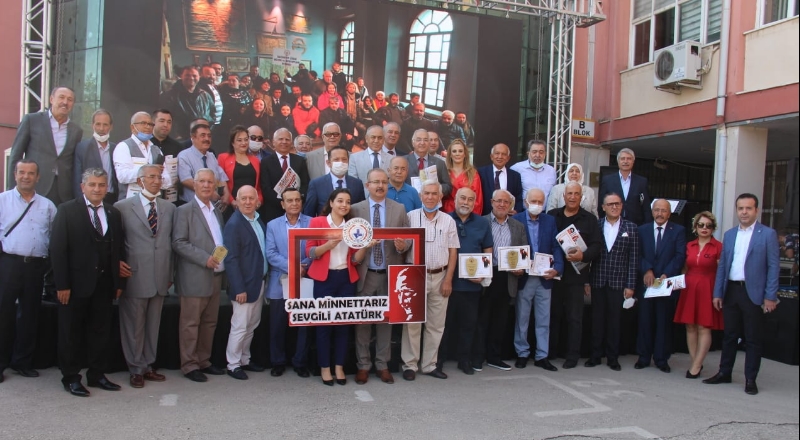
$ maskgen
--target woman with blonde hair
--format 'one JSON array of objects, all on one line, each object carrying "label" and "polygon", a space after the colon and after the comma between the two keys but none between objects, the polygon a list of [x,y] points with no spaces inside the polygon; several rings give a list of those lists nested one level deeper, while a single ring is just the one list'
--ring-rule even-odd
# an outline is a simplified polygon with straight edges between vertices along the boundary
[{"label": "woman with blonde hair", "polygon": [[598,218],[597,205],[594,189],[584,184],[584,176],[582,166],[577,163],[570,163],[567,168],[565,183],[554,185],[549,194],[545,212],[549,212],[550,210],[563,207],[565,203],[563,196],[566,183],[573,181],[581,184],[582,188],[582,198],[580,207],[588,211]]},{"label": "woman with blonde hair", "polygon": [[469,152],[464,142],[460,139],[456,139],[448,145],[445,161],[449,174],[452,186],[451,193],[442,199],[442,211],[448,213],[455,212],[455,195],[460,188],[467,187],[471,189],[475,192],[476,196],[475,204],[473,210],[474,214],[481,215],[483,203],[482,187],[480,177],[471,162]]}]

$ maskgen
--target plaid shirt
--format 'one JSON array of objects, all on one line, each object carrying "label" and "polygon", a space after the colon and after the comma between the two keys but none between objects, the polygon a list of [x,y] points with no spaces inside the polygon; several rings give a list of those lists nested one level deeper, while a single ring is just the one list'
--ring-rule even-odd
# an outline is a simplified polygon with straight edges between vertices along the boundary
[{"label": "plaid shirt", "polygon": [[[602,249],[599,259],[595,260],[592,266],[591,286],[595,288],[601,288],[607,286],[613,289],[621,290],[626,288],[635,289],[637,282],[637,270],[639,266],[639,259],[640,239],[636,223],[620,218],[619,232],[612,248],[609,252],[603,235]],[[602,232],[605,218],[598,219],[598,226]]]}]

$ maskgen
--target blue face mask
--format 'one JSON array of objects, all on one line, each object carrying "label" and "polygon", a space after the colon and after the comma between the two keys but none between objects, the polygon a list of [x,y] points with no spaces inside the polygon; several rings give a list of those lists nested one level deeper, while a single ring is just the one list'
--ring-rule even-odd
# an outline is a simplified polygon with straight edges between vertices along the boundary
[{"label": "blue face mask", "polygon": [[137,129],[136,138],[143,142],[149,141],[152,139],[153,135],[154,134],[148,134],[140,132]]},{"label": "blue face mask", "polygon": [[431,208],[429,208],[423,205],[422,207],[424,211],[428,213],[432,213],[438,210],[438,208],[437,207]]}]

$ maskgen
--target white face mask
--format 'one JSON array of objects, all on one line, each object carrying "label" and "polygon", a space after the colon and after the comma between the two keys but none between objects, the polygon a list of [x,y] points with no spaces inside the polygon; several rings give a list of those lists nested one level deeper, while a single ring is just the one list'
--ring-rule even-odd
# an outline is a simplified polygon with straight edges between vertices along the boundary
[{"label": "white face mask", "polygon": [[540,169],[544,166],[544,162],[538,164],[531,161],[529,161],[531,167],[535,169]]},{"label": "white face mask", "polygon": [[528,212],[532,215],[537,216],[542,212],[543,208],[543,206],[538,204],[530,204],[528,207]]},{"label": "white face mask", "polygon": [[249,150],[252,152],[257,152],[261,150],[262,148],[263,143],[262,142],[254,141],[249,141]]},{"label": "white face mask", "polygon": [[161,194],[156,194],[150,193],[142,184],[141,189],[141,193],[145,196],[152,199],[155,198],[156,198]]},{"label": "white face mask", "polygon": [[94,132],[93,135],[94,139],[98,142],[107,142],[109,138],[109,134],[101,135],[97,134],[99,133]]},{"label": "white face mask", "polygon": [[332,162],[331,167],[331,173],[338,177],[344,176],[347,173],[348,169],[348,163],[342,162],[337,162],[339,161],[335,162]]}]

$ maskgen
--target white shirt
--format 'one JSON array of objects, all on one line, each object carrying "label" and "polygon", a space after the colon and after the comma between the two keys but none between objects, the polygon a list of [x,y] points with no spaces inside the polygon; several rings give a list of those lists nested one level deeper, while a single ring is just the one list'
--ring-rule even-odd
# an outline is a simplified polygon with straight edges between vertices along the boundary
[{"label": "white shirt", "polygon": [[[409,227],[414,228],[422,228],[426,229],[425,236],[426,243],[425,248],[425,263],[428,269],[438,269],[447,265],[449,261],[449,250],[454,248],[456,249],[460,248],[460,242],[457,233],[457,227],[455,221],[451,216],[438,210],[432,221],[425,215],[424,210],[421,208],[412,211],[407,214],[410,223]],[[408,253],[409,258],[414,254]]]},{"label": "white shirt", "polygon": [[606,244],[607,250],[610,252],[613,246],[618,235],[621,223],[621,219],[617,219],[617,221],[612,224],[607,217],[606,217],[603,223],[603,232]]},{"label": "white shirt", "polygon": [[[123,141],[118,144],[113,153],[113,159],[117,181],[122,184],[131,184],[136,183],[137,175],[138,171],[142,164],[134,164],[134,160],[131,156],[129,146]],[[140,163],[142,160],[148,164],[152,164],[152,156],[150,151],[153,145],[150,141],[146,145],[139,140],[136,136],[132,135],[131,137],[138,147],[144,156],[144,158],[138,158]],[[162,189],[172,187],[172,180],[166,166],[162,172]]]},{"label": "white shirt", "polygon": [[[342,240],[339,244],[330,251],[329,270],[339,270],[347,268],[347,256],[349,248]],[[334,224],[331,215],[327,215],[327,220],[328,223],[331,228],[343,228],[345,221],[338,225]]]},{"label": "white shirt", "polygon": [[[101,208],[96,210],[103,230],[103,235],[105,235],[108,230],[108,226],[105,209],[103,209],[103,203],[102,202],[98,206]],[[94,209],[91,207],[93,206],[91,202],[90,203],[84,194],[84,199],[91,224],[94,226]]]},{"label": "white shirt", "polygon": [[[202,213],[211,232],[215,245],[216,246],[223,246],[223,241],[221,228],[215,214],[213,205],[203,203],[195,194],[195,199],[199,205]],[[224,271],[224,261],[213,271],[218,273]]]},{"label": "white shirt", "polygon": [[622,188],[623,194],[623,201],[627,199],[630,187],[632,173],[629,173],[628,177],[626,180],[623,176],[621,172],[619,172],[620,183]]},{"label": "white shirt", "polygon": [[745,281],[745,262],[747,253],[754,229],[754,223],[748,227],[743,229],[741,225],[738,228],[734,248],[734,253],[733,258],[728,276],[728,279],[734,281]]},{"label": "white shirt", "polygon": [[[138,193],[140,199],[140,203],[142,204],[144,211],[145,217],[146,219],[149,214],[150,208],[150,203],[151,201],[146,198],[142,193]],[[154,209],[156,210],[156,214],[158,214],[157,204],[155,200],[155,199],[151,202],[154,202]]]},{"label": "white shirt", "polygon": [[[49,252],[48,248],[52,224],[56,214],[56,208],[52,201],[35,193],[30,202],[26,201],[19,192],[17,188],[0,193],[0,242],[5,253],[28,257],[46,257]],[[9,229],[22,215],[29,203],[34,203],[25,217],[8,236],[5,236]]]},{"label": "white shirt", "polygon": [[546,164],[541,168],[537,170],[532,167],[528,159],[526,159],[511,166],[510,169],[517,171],[521,176],[523,191],[523,195],[527,194],[530,189],[537,188],[543,191],[545,196],[545,201],[548,198],[550,191],[555,184],[557,179],[555,170],[551,165]]},{"label": "white shirt", "polygon": [[663,242],[664,235],[668,222],[668,221],[663,224],[664,225],[659,225],[655,222],[653,222],[655,243],[658,243],[658,238],[659,232],[658,228],[661,227],[661,232],[662,240]]},{"label": "white shirt", "polygon": [[[506,167],[498,168],[494,165],[492,165],[493,174],[492,178],[497,175],[497,172],[500,171],[501,172],[498,177],[500,188],[506,190],[508,189],[507,182],[507,177],[508,175]],[[493,196],[489,193],[489,197]],[[493,186],[493,180],[492,182],[492,188]]]},{"label": "white shirt", "polygon": [[61,154],[65,147],[67,138],[67,130],[70,119],[68,118],[63,124],[59,124],[57,120],[53,116],[52,111],[48,111],[49,119],[57,155]]}]

